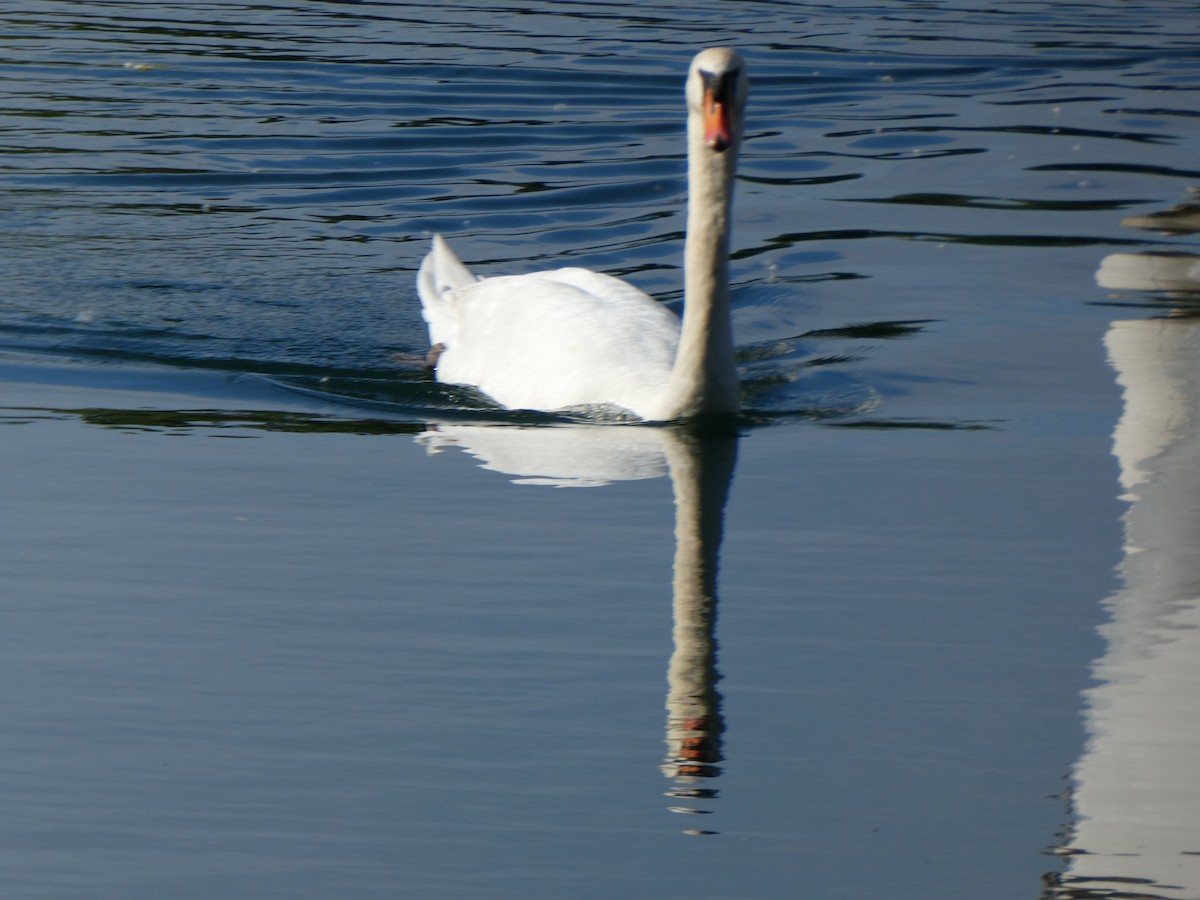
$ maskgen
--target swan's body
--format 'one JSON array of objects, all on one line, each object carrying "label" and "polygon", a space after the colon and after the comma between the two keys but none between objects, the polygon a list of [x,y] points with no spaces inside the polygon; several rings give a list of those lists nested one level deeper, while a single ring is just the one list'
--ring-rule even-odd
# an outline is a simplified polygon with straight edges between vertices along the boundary
[{"label": "swan's body", "polygon": [[689,204],[685,264],[685,306],[682,320],[648,295],[620,279],[579,268],[477,279],[438,235],[420,269],[417,288],[436,354],[435,373],[439,381],[474,386],[506,408],[550,411],[615,406],[645,421],[667,421],[708,414],[735,414],[738,409],[738,389],[729,312],[728,271],[729,214],[746,87],[742,61],[736,51],[720,48],[702,51],[692,63],[687,83]]}]

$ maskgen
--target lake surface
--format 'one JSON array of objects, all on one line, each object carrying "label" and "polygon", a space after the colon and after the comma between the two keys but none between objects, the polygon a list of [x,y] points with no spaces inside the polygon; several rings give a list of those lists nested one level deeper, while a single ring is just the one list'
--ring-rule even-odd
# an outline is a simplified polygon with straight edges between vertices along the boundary
[{"label": "lake surface", "polygon": [[[20,898],[862,898],[1194,898],[1200,896],[1200,564],[1198,216],[1184,205],[1200,178],[1200,16],[1191,2],[654,3],[167,2],[36,0],[0,13],[0,498],[0,889]],[[735,212],[733,295],[746,416],[738,439],[699,438],[667,428],[601,426],[491,408],[482,396],[430,381],[414,274],[436,231],[484,275],[571,264],[612,272],[677,305],[685,206],[682,80],[694,51],[717,43],[739,46],[750,66],[751,97]]]}]

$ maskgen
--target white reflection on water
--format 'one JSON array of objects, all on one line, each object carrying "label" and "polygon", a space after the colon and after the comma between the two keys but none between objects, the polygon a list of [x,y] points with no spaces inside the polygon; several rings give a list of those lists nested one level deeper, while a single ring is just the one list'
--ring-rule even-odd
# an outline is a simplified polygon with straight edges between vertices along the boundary
[{"label": "white reflection on water", "polygon": [[[1085,719],[1090,742],[1074,769],[1074,808],[1079,817],[1065,851],[1071,855],[1062,881],[1069,897],[1199,897],[1200,893],[1200,476],[1200,318],[1179,314],[1147,319],[1113,321],[1104,342],[1123,393],[1123,412],[1114,432],[1114,452],[1120,467],[1120,483],[1129,505],[1125,518],[1125,556],[1120,569],[1125,588],[1108,600],[1111,621],[1101,629],[1108,649],[1093,667],[1098,684],[1088,692]],[[1105,259],[1096,275],[1100,286],[1123,290],[1168,291],[1175,301],[1200,299],[1200,256],[1117,253]]]},{"label": "white reflection on water", "polygon": [[[432,453],[456,446],[478,460],[485,469],[515,476],[514,483],[556,486],[591,486],[670,475],[675,504],[675,552],[673,568],[673,651],[668,667],[666,754],[662,770],[674,782],[667,794],[675,802],[670,811],[692,815],[712,812],[695,803],[717,799],[717,791],[705,785],[721,774],[723,719],[717,684],[717,581],[724,512],[736,465],[737,438],[700,436],[673,428],[580,425],[530,428],[486,426],[456,423],[435,425],[416,439]],[[689,828],[684,833],[698,835],[715,834],[709,829]]]},{"label": "white reflection on water", "polygon": [[580,426],[528,427],[455,423],[439,423],[416,438],[432,455],[451,447],[458,447],[479,461],[482,468],[516,477],[514,483],[566,487],[594,487],[621,481],[657,478],[667,474],[667,460],[664,444],[670,440],[670,433],[657,428]]}]

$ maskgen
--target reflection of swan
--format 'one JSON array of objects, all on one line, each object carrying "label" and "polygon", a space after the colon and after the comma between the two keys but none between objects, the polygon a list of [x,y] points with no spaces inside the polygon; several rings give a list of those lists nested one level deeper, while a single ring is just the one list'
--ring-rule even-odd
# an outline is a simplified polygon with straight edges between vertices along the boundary
[{"label": "reflection of swan", "polygon": [[1172,252],[1149,252],[1145,253],[1116,253],[1105,257],[1096,275],[1097,283],[1102,287],[1114,290],[1124,290],[1178,292],[1195,292],[1200,286],[1200,256],[1188,253]]},{"label": "reflection of swan", "polygon": [[[667,756],[662,770],[676,782],[668,796],[693,800],[714,798],[717,792],[696,786],[720,773],[714,764],[721,760],[720,738],[723,728],[717,684],[715,627],[718,554],[723,530],[723,514],[736,462],[736,437],[701,437],[671,428],[607,428],[579,425],[519,428],[454,423],[436,426],[418,439],[433,453],[454,445],[480,460],[484,468],[517,476],[517,484],[586,485],[655,477],[669,471],[675,498],[675,551],[673,589],[674,649],[668,668]],[[693,813],[702,811],[689,806],[673,806],[675,812]]]},{"label": "reflection of swan", "polygon": [[[668,671],[667,757],[662,770],[677,782],[668,796],[690,800],[715,798],[714,790],[697,786],[721,773],[715,764],[723,759],[720,742],[724,726],[716,684],[719,677],[716,667],[717,560],[723,531],[723,514],[736,460],[736,440],[680,436],[666,446],[676,505],[674,578],[673,582],[674,648]],[[699,812],[690,806],[675,806],[675,812]],[[709,833],[691,829],[688,833]]]},{"label": "reflection of swan", "polygon": [[444,422],[417,437],[431,455],[449,447],[459,447],[477,459],[485,469],[516,476],[515,483],[573,487],[603,486],[612,482],[662,477],[667,471],[662,436],[657,429],[633,428],[600,428],[577,425],[564,425],[532,427],[486,426]]},{"label": "reflection of swan", "polygon": [[505,408],[545,410],[614,407],[649,421],[668,421],[697,415],[737,413],[738,391],[729,311],[728,252],[732,189],[747,86],[741,57],[732,49],[718,48],[701,52],[692,63],[687,82],[689,207],[685,253],[685,305],[683,321],[649,296],[617,278],[577,268],[477,280],[439,236],[419,269],[418,290],[429,329],[438,381],[475,386]]},{"label": "reflection of swan", "polygon": [[[1126,555],[1120,570],[1125,587],[1108,601],[1111,619],[1102,629],[1108,648],[1094,666],[1098,684],[1088,692],[1085,719],[1090,740],[1074,771],[1073,804],[1078,817],[1067,846],[1069,860],[1061,881],[1065,897],[1200,898],[1200,657],[1200,419],[1200,319],[1175,317],[1113,322],[1104,342],[1123,391],[1124,410],[1114,433],[1114,451],[1120,466],[1121,485],[1130,504],[1125,516]],[[1125,289],[1162,290],[1158,255],[1121,254],[1117,264],[1105,259],[1101,273],[1119,264]],[[1200,291],[1200,281],[1192,280],[1191,291]]]}]

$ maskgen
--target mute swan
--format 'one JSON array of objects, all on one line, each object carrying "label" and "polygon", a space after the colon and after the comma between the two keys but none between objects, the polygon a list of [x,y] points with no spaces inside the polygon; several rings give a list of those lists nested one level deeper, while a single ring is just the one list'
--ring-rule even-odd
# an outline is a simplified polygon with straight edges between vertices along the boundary
[{"label": "mute swan", "polygon": [[704,415],[733,415],[739,410],[738,387],[729,309],[728,250],[734,171],[743,129],[743,109],[748,87],[742,59],[735,50],[713,47],[696,55],[687,78],[688,213],[684,263],[685,301],[682,320],[644,292],[617,278],[577,267],[479,279],[470,272],[438,234],[418,273],[417,285],[432,344],[436,376],[440,382],[474,386],[505,408],[549,411],[616,407],[646,421],[669,421]]}]

